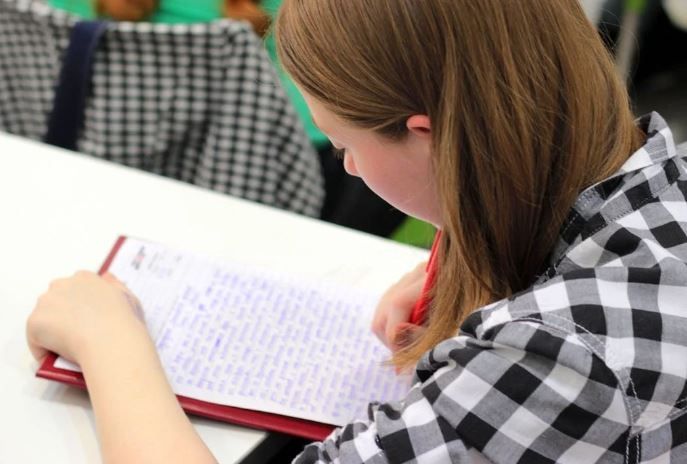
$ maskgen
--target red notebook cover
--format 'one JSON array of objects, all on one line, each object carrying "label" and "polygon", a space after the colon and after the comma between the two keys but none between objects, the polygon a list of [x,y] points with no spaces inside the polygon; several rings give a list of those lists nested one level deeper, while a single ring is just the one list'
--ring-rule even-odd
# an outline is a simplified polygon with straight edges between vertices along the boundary
[{"label": "red notebook cover", "polygon": [[[329,424],[325,424],[298,418],[216,404],[177,395],[180,404],[187,413],[205,417],[238,425],[287,434],[317,441],[323,440],[335,427]],[[36,374],[39,377],[86,389],[86,383],[81,373],[55,367],[56,355],[51,353],[44,360]],[[127,237],[119,237],[99,271],[99,275],[105,273]]]}]

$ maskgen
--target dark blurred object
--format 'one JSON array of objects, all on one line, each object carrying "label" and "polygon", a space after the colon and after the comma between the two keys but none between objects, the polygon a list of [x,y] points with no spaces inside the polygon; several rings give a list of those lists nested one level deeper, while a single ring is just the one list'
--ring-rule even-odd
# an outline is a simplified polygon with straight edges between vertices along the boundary
[{"label": "dark blurred object", "polygon": [[[651,111],[657,111],[668,121],[676,142],[687,141],[687,31],[680,28],[670,19],[663,6],[663,2],[658,0],[647,0],[639,18],[636,35],[630,38],[635,49],[629,69],[628,77],[628,87],[638,115],[645,114]],[[616,51],[620,34],[620,25],[623,20],[625,0],[607,0],[599,25],[600,33],[611,50]]]},{"label": "dark blurred object", "polygon": [[264,462],[264,464],[281,464],[290,462],[302,452],[305,447],[310,443],[310,441],[297,438],[292,438],[290,436],[286,443],[274,457],[268,461]]},{"label": "dark blurred object", "polygon": [[[687,67],[687,32],[676,27],[667,15],[660,1],[656,0],[650,0],[642,13],[636,39],[637,50],[630,71],[631,91],[639,88],[648,79],[662,72]],[[624,11],[625,0],[608,0],[604,8],[599,27],[602,36],[609,47],[615,49],[619,37],[620,25]]]}]

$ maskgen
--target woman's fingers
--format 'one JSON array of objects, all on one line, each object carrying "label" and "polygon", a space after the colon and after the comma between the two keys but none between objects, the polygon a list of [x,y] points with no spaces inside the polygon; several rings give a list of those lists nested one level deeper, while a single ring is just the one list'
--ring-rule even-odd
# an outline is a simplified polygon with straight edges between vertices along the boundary
[{"label": "woman's fingers", "polygon": [[112,284],[122,291],[124,293],[129,304],[138,319],[145,321],[144,314],[140,303],[138,299],[130,290],[126,285],[109,272],[105,272],[102,276],[103,279]]},{"label": "woman's fingers", "polygon": [[384,331],[387,346],[391,347],[398,334],[399,326],[410,322],[410,316],[421,294],[424,284],[424,280],[417,280],[400,290],[388,313],[385,324]]},{"label": "woman's fingers", "polygon": [[101,275],[103,279],[121,288],[122,288],[126,289],[125,285],[115,276],[111,273],[110,272],[106,272]]},{"label": "woman's fingers", "polygon": [[32,342],[31,338],[28,332],[29,330],[27,326],[27,338],[30,351],[34,359],[40,363],[47,356],[49,352],[45,349],[36,343]]},{"label": "woman's fingers", "polygon": [[409,323],[400,323],[396,328],[394,338],[390,339],[390,347],[393,353],[411,344],[421,336],[426,331],[426,327]]},{"label": "woman's fingers", "polygon": [[51,283],[47,292],[39,298],[27,322],[27,341],[32,354],[35,358],[41,360],[49,350],[78,363],[82,356],[93,352],[93,347],[106,348],[116,345],[119,334],[126,333],[144,322],[139,302],[126,286],[111,275],[99,276],[93,272],[79,271],[69,278],[56,280]]},{"label": "woman's fingers", "polygon": [[371,325],[372,332],[386,345],[391,348],[393,339],[395,338],[398,324],[407,322],[418,299],[420,298],[426,277],[426,267],[427,263],[423,262],[410,272],[406,274],[395,284],[387,290],[380,300]]}]

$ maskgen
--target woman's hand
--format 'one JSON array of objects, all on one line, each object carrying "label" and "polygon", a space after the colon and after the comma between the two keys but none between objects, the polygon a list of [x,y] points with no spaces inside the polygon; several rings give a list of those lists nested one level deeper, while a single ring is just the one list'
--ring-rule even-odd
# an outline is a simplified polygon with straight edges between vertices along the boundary
[{"label": "woman's hand", "polygon": [[372,330],[383,343],[393,351],[396,351],[402,347],[400,336],[405,331],[410,329],[409,319],[414,306],[420,297],[427,275],[426,269],[427,263],[423,262],[410,272],[406,274],[396,283],[389,288],[382,297],[377,307],[372,324]]},{"label": "woman's hand", "polygon": [[112,275],[99,276],[89,272],[79,272],[72,277],[54,281],[47,292],[40,297],[27,325],[27,339],[33,355],[39,360],[51,351],[79,364],[82,368],[95,415],[104,463],[215,463],[216,461],[182,410],[168,382],[151,338],[148,334],[137,299]]},{"label": "woman's hand", "polygon": [[147,332],[138,301],[123,284],[110,274],[99,276],[90,272],[81,271],[69,278],[54,280],[47,291],[40,297],[27,323],[27,340],[33,356],[38,360],[43,359],[50,350],[69,360],[81,364],[83,354],[95,352],[101,349],[116,348],[118,336],[140,332],[142,337],[147,337]]}]

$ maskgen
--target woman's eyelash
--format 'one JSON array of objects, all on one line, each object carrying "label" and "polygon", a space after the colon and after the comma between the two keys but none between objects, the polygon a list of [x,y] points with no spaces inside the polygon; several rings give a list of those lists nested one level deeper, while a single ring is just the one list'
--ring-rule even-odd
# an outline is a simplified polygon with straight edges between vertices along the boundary
[{"label": "woman's eyelash", "polygon": [[333,151],[332,151],[335,158],[338,159],[342,160],[344,158],[345,152],[346,150],[342,148],[341,149],[337,148],[334,148]]}]

